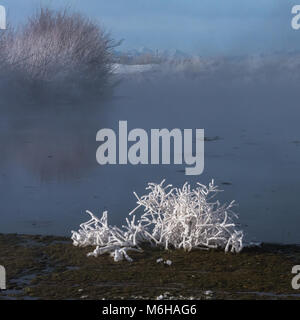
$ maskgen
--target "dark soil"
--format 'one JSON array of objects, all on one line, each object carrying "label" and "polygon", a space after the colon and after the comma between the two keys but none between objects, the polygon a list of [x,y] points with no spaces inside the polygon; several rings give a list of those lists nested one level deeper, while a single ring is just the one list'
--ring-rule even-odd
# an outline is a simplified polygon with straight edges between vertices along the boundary
[{"label": "dark soil", "polygon": [[[7,276],[7,290],[0,292],[0,299],[156,299],[157,297],[169,299],[300,299],[300,290],[294,290],[291,285],[291,281],[294,276],[291,272],[293,266],[300,263],[300,246],[288,245],[263,244],[259,247],[245,248],[240,254],[233,254],[218,250],[205,251],[201,250],[196,250],[189,252],[178,250],[165,251],[158,248],[145,247],[143,253],[128,252],[134,261],[130,263],[126,261],[115,263],[109,255],[104,255],[97,258],[85,256],[95,248],[75,248],[69,238],[46,236],[37,236],[10,234],[0,234],[0,264],[6,268]],[[155,262],[159,258],[172,261],[171,266]]]}]

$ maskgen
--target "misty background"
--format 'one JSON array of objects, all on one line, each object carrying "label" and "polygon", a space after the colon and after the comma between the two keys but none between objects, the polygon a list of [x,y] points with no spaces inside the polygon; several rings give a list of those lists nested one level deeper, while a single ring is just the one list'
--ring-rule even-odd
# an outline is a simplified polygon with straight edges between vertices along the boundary
[{"label": "misty background", "polygon": [[[72,103],[66,99],[74,79],[68,82],[54,77],[53,83],[63,90],[59,100],[54,100],[51,91],[45,90],[42,100],[30,99],[42,93],[34,86],[30,96],[22,84],[17,91],[10,86],[1,88],[0,147],[0,163],[1,217],[0,232],[9,232],[70,235],[86,217],[84,212],[87,208],[99,216],[104,209],[109,211],[109,223],[121,225],[127,215],[135,206],[134,190],[141,196],[148,181],[159,182],[165,177],[168,182],[180,187],[187,180],[193,185],[198,181],[207,184],[213,177],[224,191],[220,196],[221,201],[237,200],[241,226],[248,240],[288,243],[300,243],[298,228],[300,221],[298,198],[300,163],[299,100],[300,68],[299,33],[291,28],[291,9],[294,3],[287,1],[214,1],[103,1],[23,1],[11,0],[0,2],[7,7],[9,18],[15,24],[24,23],[42,4],[57,9],[70,5],[72,9],[99,21],[111,34],[114,39],[125,39],[120,49],[127,50],[143,46],[160,50],[179,49],[190,54],[203,56],[181,61],[170,61],[141,68],[118,66],[113,76],[117,83],[108,99],[98,100],[88,92],[77,95]],[[184,175],[184,166],[99,166],[95,156],[99,145],[96,141],[96,132],[102,128],[113,128],[116,132],[119,120],[127,120],[129,129],[142,128],[148,131],[153,128],[205,129],[205,167],[202,176],[188,177]],[[7,84],[8,78],[2,73],[2,84]],[[42,32],[38,38],[45,39]],[[8,93],[9,99],[2,98]]]},{"label": "misty background", "polygon": [[87,1],[77,0],[2,0],[1,3],[8,9],[9,17],[13,23],[22,23],[40,6],[47,5],[54,9],[62,8],[67,6],[101,22],[111,32],[113,39],[124,39],[121,49],[125,50],[147,46],[153,49],[165,50],[179,49],[191,54],[206,55],[229,55],[264,54],[278,52],[292,52],[300,50],[299,33],[291,28],[291,9],[297,2],[289,0],[249,0],[241,2],[240,0],[228,0],[224,1],[214,0],[166,0],[132,0],[128,1],[120,0],[91,0]]}]

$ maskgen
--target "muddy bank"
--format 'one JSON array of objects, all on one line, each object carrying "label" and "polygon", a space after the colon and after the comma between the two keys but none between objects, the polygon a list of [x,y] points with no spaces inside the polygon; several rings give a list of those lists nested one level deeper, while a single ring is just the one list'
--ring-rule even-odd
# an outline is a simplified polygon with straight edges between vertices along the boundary
[{"label": "muddy bank", "polygon": [[[7,291],[0,291],[0,299],[144,299],[171,298],[219,299],[300,299],[300,290],[293,290],[291,286],[292,275],[291,270],[293,266],[300,263],[300,246],[286,245],[264,244],[260,247],[244,249],[241,254],[226,254],[219,250],[185,252],[180,250],[172,251],[166,251],[156,248],[144,248],[144,253],[130,253],[135,262],[130,263],[126,261],[116,263],[107,255],[96,258],[85,256],[93,248],[78,248],[73,246],[70,239],[62,237],[21,235],[13,234],[0,234],[0,265],[5,266],[7,273]],[[171,265],[155,262],[160,258],[172,261]]]}]

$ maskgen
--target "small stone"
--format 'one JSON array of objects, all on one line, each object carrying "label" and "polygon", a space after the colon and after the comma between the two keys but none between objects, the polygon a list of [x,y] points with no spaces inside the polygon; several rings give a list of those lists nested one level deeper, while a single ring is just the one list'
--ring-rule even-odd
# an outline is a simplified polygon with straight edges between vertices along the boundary
[{"label": "small stone", "polygon": [[208,290],[203,292],[205,293],[203,294],[207,295],[211,295],[214,293],[210,290]]},{"label": "small stone", "polygon": [[164,263],[169,266],[173,265],[172,264],[172,261],[170,260],[166,260]]}]

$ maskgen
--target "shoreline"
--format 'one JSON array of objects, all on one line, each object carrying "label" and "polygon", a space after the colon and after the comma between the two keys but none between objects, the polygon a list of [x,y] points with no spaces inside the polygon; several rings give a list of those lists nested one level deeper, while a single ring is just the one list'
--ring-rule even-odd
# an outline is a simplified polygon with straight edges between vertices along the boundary
[{"label": "shoreline", "polygon": [[[225,254],[223,250],[194,250],[187,252],[180,250],[171,250],[167,251],[160,248],[145,247],[143,253],[131,253],[134,262],[121,261],[117,263],[108,255],[93,257],[86,257],[87,253],[91,251],[92,247],[80,248],[74,247],[70,238],[58,236],[24,235],[17,234],[0,234],[0,264],[6,268],[7,276],[7,290],[0,292],[0,299],[98,299],[248,299],[300,299],[300,290],[294,290],[291,285],[293,275],[291,271],[294,265],[300,264],[300,245],[292,245],[263,243],[258,247],[245,247],[241,253],[235,254],[229,253]],[[156,262],[160,259],[172,261],[171,265]]]}]

